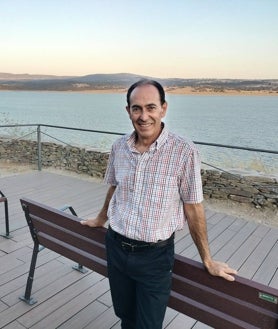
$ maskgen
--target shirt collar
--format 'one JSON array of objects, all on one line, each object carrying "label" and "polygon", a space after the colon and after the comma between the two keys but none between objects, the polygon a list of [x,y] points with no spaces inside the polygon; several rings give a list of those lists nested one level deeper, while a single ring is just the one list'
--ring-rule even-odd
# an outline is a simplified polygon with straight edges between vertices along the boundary
[{"label": "shirt collar", "polygon": [[[149,149],[149,151],[156,150],[158,150],[167,140],[169,132],[165,126],[165,125],[162,121],[161,126],[162,124],[162,130],[159,136],[152,144]],[[136,131],[134,131],[129,135],[127,137],[127,142],[129,149],[133,151],[137,149],[135,148],[136,136]]]}]

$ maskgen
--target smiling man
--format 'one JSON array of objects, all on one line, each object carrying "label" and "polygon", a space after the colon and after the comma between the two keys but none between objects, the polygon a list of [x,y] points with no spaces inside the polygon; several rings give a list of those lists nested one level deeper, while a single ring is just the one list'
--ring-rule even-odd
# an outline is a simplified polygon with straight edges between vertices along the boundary
[{"label": "smiling man", "polygon": [[127,95],[127,111],[134,127],[134,132],[121,138],[115,142],[112,148],[106,173],[105,180],[110,186],[102,209],[96,218],[81,222],[91,227],[102,226],[109,220],[109,226],[106,237],[108,273],[114,309],[116,314],[121,320],[122,329],[161,329],[171,289],[172,270],[174,262],[174,237],[175,231],[182,229],[187,219],[191,235],[197,247],[204,265],[210,274],[222,277],[233,282],[236,271],[230,268],[227,264],[215,261],[211,257],[208,243],[205,214],[202,203],[203,197],[199,154],[193,143],[168,131],[162,121],[167,111],[167,104],[163,87],[158,82],[151,80],[140,80],[129,88]]},{"label": "smiling man", "polygon": [[127,98],[128,105],[126,109],[129,114],[131,120],[137,134],[136,147],[137,150],[142,153],[148,149],[151,145],[158,137],[163,129],[161,120],[166,114],[167,108],[167,104],[164,98],[164,95],[159,93],[155,86],[150,84],[146,84],[141,86],[134,89],[130,88]]}]

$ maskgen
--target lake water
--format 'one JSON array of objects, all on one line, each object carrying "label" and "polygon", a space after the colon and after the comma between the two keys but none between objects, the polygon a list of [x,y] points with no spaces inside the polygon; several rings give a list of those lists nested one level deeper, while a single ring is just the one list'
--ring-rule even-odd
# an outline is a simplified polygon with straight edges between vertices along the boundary
[{"label": "lake water", "polygon": [[[167,100],[169,105],[165,121],[169,129],[181,135],[186,136],[194,141],[273,150],[278,151],[278,96],[231,96],[175,95],[167,94]],[[125,109],[126,102],[124,94],[100,94],[57,92],[1,91],[0,96],[0,125],[15,124],[46,124],[124,133],[132,131],[132,126]],[[227,167],[235,167],[241,169],[249,169],[278,172],[278,155],[267,155],[255,152],[237,151],[205,146],[199,146],[203,161]],[[45,133],[43,140],[50,140],[49,135],[70,144],[86,146],[94,148],[109,150],[117,136],[47,128],[42,128]],[[1,128],[0,135],[14,135],[23,136],[36,128]]]}]

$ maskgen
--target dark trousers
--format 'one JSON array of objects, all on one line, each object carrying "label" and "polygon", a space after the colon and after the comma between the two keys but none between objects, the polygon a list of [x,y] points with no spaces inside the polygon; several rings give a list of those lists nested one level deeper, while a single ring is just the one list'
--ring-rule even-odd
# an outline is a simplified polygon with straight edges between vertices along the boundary
[{"label": "dark trousers", "polygon": [[115,313],[121,320],[122,329],[161,329],[171,289],[172,275],[172,271],[174,260],[174,238],[168,245],[161,247],[146,249],[136,252],[123,249],[120,242],[116,240],[112,233],[108,230],[106,237],[106,242],[108,273],[112,298]]}]

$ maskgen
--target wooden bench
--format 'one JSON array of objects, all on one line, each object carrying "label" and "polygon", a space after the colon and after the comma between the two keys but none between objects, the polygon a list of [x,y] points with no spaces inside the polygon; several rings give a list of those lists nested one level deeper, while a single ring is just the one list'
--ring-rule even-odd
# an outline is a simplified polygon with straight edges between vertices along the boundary
[{"label": "wooden bench", "polygon": [[[176,255],[173,273],[173,284],[168,306],[215,328],[224,329],[247,329],[273,329],[278,328],[278,290],[237,276],[235,282],[229,282],[221,278],[212,276],[208,274],[201,263]],[[20,298],[30,304],[35,302],[31,295],[32,284],[35,270],[37,255],[42,245],[82,265],[107,277],[105,245],[106,228],[91,228],[80,225],[78,217],[28,199],[20,199],[34,243],[34,247],[29,274],[26,286],[25,295]]]}]

